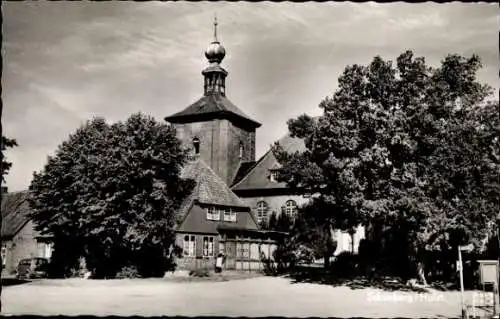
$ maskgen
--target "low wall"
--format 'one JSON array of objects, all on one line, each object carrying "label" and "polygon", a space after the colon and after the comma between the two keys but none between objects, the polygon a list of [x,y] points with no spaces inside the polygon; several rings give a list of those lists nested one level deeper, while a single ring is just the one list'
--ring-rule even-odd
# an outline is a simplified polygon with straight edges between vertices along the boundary
[{"label": "low wall", "polygon": [[215,258],[213,257],[205,257],[201,258],[193,257],[184,257],[176,259],[177,269],[184,270],[204,269],[202,268],[210,269],[214,269],[215,267]]}]

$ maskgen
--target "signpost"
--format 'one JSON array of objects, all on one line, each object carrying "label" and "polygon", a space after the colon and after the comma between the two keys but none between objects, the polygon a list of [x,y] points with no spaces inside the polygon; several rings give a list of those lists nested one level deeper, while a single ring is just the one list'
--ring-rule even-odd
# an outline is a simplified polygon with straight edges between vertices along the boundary
[{"label": "signpost", "polygon": [[[500,266],[500,211],[497,216],[497,232],[498,248],[497,246],[498,260]],[[500,272],[499,274],[499,279],[497,283],[499,303],[500,303]]]},{"label": "signpost", "polygon": [[493,314],[495,319],[498,313],[497,310],[497,296],[498,292],[499,272],[499,264],[498,260],[478,260],[480,272],[480,281],[484,288],[484,284],[493,284]]},{"label": "signpost", "polygon": [[458,258],[459,256],[458,265],[458,269],[460,277],[461,298],[462,319],[467,319],[467,313],[464,300],[464,294],[463,273],[462,251],[471,252],[474,248],[475,247],[471,244],[464,246],[459,246],[458,249]]}]

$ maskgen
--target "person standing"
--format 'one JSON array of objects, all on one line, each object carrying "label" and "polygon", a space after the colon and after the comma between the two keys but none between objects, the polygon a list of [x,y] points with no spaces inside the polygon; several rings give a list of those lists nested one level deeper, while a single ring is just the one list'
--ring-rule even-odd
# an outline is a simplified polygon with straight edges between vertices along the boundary
[{"label": "person standing", "polygon": [[224,261],[224,255],[221,253],[219,253],[217,257],[216,262],[215,272],[218,273],[222,272],[222,268]]}]

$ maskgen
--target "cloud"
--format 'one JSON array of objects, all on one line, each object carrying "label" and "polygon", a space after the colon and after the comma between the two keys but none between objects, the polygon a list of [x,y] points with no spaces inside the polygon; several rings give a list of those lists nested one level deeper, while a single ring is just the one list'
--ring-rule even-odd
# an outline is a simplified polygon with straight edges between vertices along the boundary
[{"label": "cloud", "polygon": [[428,15],[414,15],[409,17],[389,19],[388,21],[392,28],[396,29],[411,30],[425,29],[431,27],[441,27],[445,26],[446,22],[440,15],[437,11],[433,13]]},{"label": "cloud", "polygon": [[152,115],[159,120],[189,105],[202,94],[203,86],[201,71],[207,64],[202,52],[213,38],[212,20],[216,13],[219,21],[219,37],[228,52],[222,65],[229,71],[227,82],[228,97],[246,113],[264,125],[257,132],[257,157],[263,154],[271,143],[286,133],[286,120],[302,113],[319,114],[318,104],[326,96],[334,92],[338,77],[347,64],[367,63],[376,55],[393,60],[406,49],[412,49],[432,64],[437,64],[448,53],[470,54],[477,53],[483,58],[484,68],[480,73],[480,79],[495,87],[500,86],[498,75],[498,8],[488,4],[435,4],[319,3],[143,2],[6,2],[3,6],[4,21],[3,120],[5,134],[18,139],[20,146],[6,154],[15,162],[6,182],[13,190],[27,188],[32,171],[41,169],[46,159],[66,137],[87,119],[97,115],[112,121],[122,120],[134,112],[141,111]]}]

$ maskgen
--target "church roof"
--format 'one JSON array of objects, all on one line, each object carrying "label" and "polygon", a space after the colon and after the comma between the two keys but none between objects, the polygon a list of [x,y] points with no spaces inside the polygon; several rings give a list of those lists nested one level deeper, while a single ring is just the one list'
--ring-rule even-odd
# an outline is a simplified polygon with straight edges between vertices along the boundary
[{"label": "church roof", "polygon": [[190,204],[194,201],[204,204],[217,205],[221,206],[234,207],[249,208],[227,185],[203,160],[198,158],[184,165],[181,175],[182,178],[195,180],[196,185],[183,208],[188,209]]},{"label": "church roof", "polygon": [[241,110],[222,94],[207,94],[183,110],[165,118],[166,121],[173,123],[183,123],[198,119],[217,118],[224,118],[240,120],[253,127],[256,128],[261,126],[261,124],[253,120],[242,112]]},{"label": "church roof", "polygon": [[21,192],[4,193],[2,194],[1,207],[2,222],[1,229],[1,238],[10,238],[16,235],[29,221],[29,216],[28,216],[30,209],[27,199],[29,195],[29,191],[19,191]]},{"label": "church roof", "polygon": [[247,162],[242,162],[238,168],[237,172],[232,183],[232,185],[236,184],[237,183],[242,179],[244,178],[257,162],[255,161],[251,161]]},{"label": "church roof", "polygon": [[[248,172],[245,176],[235,183],[232,187],[232,191],[255,189],[266,189],[287,188],[286,183],[273,181],[269,178],[270,174],[270,171],[279,167],[279,164],[271,149],[269,150],[255,164]],[[288,134],[278,141],[281,147],[288,153],[293,153],[297,151],[302,152],[306,149],[303,139],[292,137]]]}]

